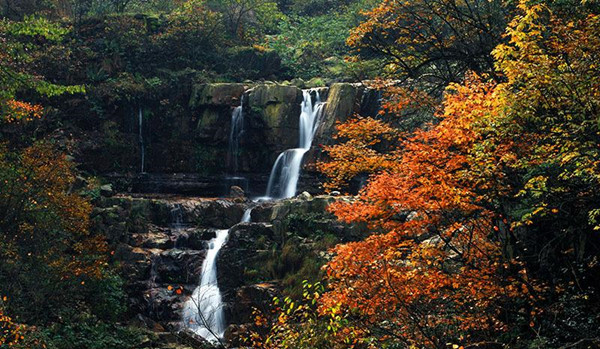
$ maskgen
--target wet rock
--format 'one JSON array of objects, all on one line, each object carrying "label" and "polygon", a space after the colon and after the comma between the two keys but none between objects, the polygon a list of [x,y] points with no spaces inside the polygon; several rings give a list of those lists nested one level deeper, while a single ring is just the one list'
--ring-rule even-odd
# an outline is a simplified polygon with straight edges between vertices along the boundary
[{"label": "wet rock", "polygon": [[299,195],[298,196],[299,199],[304,200],[311,200],[313,198],[311,194],[305,191],[303,192]]},{"label": "wet rock", "polygon": [[132,234],[130,241],[131,245],[136,247],[151,248],[162,249],[166,249],[173,248],[175,244],[174,238],[163,232],[149,232],[145,234]]},{"label": "wet rock", "polygon": [[133,281],[148,280],[151,262],[152,250],[144,249],[123,244],[119,244],[115,250],[114,257],[117,260],[121,262],[121,274],[128,280]]},{"label": "wet rock", "polygon": [[156,265],[154,266],[158,282],[165,284],[193,284],[197,282],[201,276],[203,259],[204,261],[205,251],[191,250],[171,249],[162,252],[157,260],[153,261]]},{"label": "wet rock", "polygon": [[217,269],[220,288],[225,291],[224,298],[230,300],[234,296],[231,292],[244,284],[244,275],[248,268],[252,266],[260,251],[266,250],[272,245],[274,237],[273,225],[266,223],[239,223],[230,229],[228,240],[221,250],[217,262]]},{"label": "wet rock", "polygon": [[300,106],[302,99],[302,90],[294,86],[287,86],[274,84],[270,85],[265,84],[257,86],[248,91],[248,117],[250,124],[249,134],[252,138],[247,141],[251,144],[259,144],[264,148],[269,150],[269,162],[263,158],[261,163],[268,163],[263,171],[272,164],[278,154],[284,150],[296,147],[298,146],[298,137]]},{"label": "wet rock", "polygon": [[230,319],[230,323],[237,324],[241,324],[253,322],[252,313],[255,308],[266,314],[271,308],[273,298],[280,295],[277,285],[273,283],[261,283],[242,287],[237,290],[235,300],[231,307],[226,310],[230,313],[227,319]]},{"label": "wet rock", "polygon": [[207,242],[212,239],[216,237],[216,231],[213,229],[203,229],[199,230],[195,230],[189,234],[188,239],[186,246],[188,248],[194,249],[198,250],[207,248]]},{"label": "wet rock", "polygon": [[157,287],[147,290],[144,294],[144,298],[146,302],[147,315],[151,318],[159,322],[167,322],[171,320],[181,319],[181,311],[182,305],[180,301],[180,296],[166,287]]},{"label": "wet rock", "polygon": [[178,338],[181,343],[189,345],[193,348],[198,349],[209,349],[214,348],[214,345],[192,331],[188,329],[185,329],[177,333]]},{"label": "wet rock", "polygon": [[235,203],[236,202],[246,202],[247,200],[244,190],[241,187],[237,186],[231,186],[229,192],[229,198],[233,199]]}]

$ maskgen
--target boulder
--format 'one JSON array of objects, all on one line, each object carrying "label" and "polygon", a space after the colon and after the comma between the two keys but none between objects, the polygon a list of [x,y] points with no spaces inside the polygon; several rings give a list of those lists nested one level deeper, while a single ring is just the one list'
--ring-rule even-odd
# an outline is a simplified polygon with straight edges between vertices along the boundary
[{"label": "boulder", "polygon": [[210,349],[216,347],[194,332],[189,329],[184,329],[177,333],[177,336],[180,342],[189,346],[196,349]]},{"label": "boulder", "polygon": [[270,283],[261,283],[239,288],[236,294],[236,298],[230,311],[231,312],[230,323],[241,324],[252,322],[252,315],[253,309],[257,309],[267,314],[271,308],[273,298],[280,295],[277,285]]},{"label": "boulder", "polygon": [[272,246],[274,237],[273,225],[266,223],[239,223],[230,229],[228,240],[221,249],[217,263],[217,269],[220,289],[224,291],[224,298],[227,302],[231,301],[235,295],[232,291],[243,285],[245,281],[245,273],[251,269],[256,267],[256,259],[261,251],[267,250]]},{"label": "boulder", "polygon": [[153,261],[157,279],[154,281],[164,284],[196,284],[201,277],[202,267],[206,251],[194,250],[171,249],[160,253],[159,257]]},{"label": "boulder", "polygon": [[182,304],[180,300],[181,297],[171,290],[166,287],[156,287],[147,290],[144,294],[144,299],[146,302],[146,313],[148,317],[160,323],[166,323],[172,320],[179,319],[181,318],[181,314]]},{"label": "boulder", "polygon": [[148,280],[150,273],[152,250],[135,247],[123,244],[119,244],[115,250],[114,257],[117,260],[121,262],[121,273],[125,279],[131,282]]},{"label": "boulder", "polygon": [[241,187],[237,186],[231,186],[229,192],[229,198],[233,199],[233,201],[238,202],[246,202],[247,200],[244,190]]},{"label": "boulder", "polygon": [[212,239],[216,237],[216,231],[213,229],[195,229],[190,231],[187,235],[187,240],[178,246],[184,246],[187,248],[198,250],[207,249],[207,242]]}]

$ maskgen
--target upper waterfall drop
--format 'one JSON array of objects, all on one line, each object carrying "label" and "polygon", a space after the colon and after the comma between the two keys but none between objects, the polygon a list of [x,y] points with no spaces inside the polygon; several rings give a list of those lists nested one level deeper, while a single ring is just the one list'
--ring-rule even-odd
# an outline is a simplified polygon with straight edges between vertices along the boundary
[{"label": "upper waterfall drop", "polygon": [[139,107],[138,116],[138,120],[139,132],[138,132],[140,148],[141,152],[141,168],[140,173],[145,173],[145,147],[143,133],[143,114],[141,106]]},{"label": "upper waterfall drop", "polygon": [[[293,197],[296,193],[303,157],[310,150],[315,133],[318,127],[324,105],[318,90],[308,90],[303,90],[303,100],[301,106],[301,112],[299,122],[299,148],[290,149],[286,150],[280,154],[275,162],[270,174],[267,190],[266,198],[271,199],[286,198]],[[315,103],[313,104],[311,92],[315,92]]]},{"label": "upper waterfall drop", "polygon": [[236,174],[239,168],[238,158],[239,156],[239,147],[240,139],[244,130],[244,113],[243,109],[244,99],[243,93],[241,97],[240,105],[234,108],[231,119],[231,126],[229,138],[228,143],[228,159],[227,159],[229,168],[232,174]]}]

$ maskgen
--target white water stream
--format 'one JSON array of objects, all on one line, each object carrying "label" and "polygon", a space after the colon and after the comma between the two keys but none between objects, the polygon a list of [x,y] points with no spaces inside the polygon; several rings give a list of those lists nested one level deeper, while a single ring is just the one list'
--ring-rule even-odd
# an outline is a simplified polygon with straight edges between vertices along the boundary
[{"label": "white water stream", "polygon": [[238,170],[239,145],[242,134],[244,130],[244,113],[243,109],[244,97],[242,94],[240,105],[234,109],[232,113],[230,134],[228,144],[228,163],[230,171],[232,171],[232,174],[236,174]]},{"label": "white water stream", "polygon": [[[194,291],[189,300],[185,303],[183,311],[183,325],[210,342],[219,342],[223,337],[226,327],[223,308],[222,297],[218,286],[217,271],[217,259],[220,250],[226,242],[229,234],[229,229],[216,230],[216,237],[209,241],[209,249],[204,260],[202,268],[200,284]],[[251,213],[251,209],[247,209],[244,213],[241,222],[250,222]]]},{"label": "white water stream", "polygon": [[141,173],[145,173],[145,147],[143,133],[143,116],[142,109],[143,108],[139,107],[138,115],[139,133],[138,133],[141,152]]},{"label": "white water stream", "polygon": [[303,101],[301,105],[301,111],[299,123],[299,148],[287,149],[279,155],[275,162],[270,175],[266,195],[263,199],[277,199],[293,197],[296,193],[303,157],[310,150],[314,136],[320,120],[324,105],[321,99],[319,92],[315,91],[316,97],[313,105],[311,94],[311,90],[303,90]]}]

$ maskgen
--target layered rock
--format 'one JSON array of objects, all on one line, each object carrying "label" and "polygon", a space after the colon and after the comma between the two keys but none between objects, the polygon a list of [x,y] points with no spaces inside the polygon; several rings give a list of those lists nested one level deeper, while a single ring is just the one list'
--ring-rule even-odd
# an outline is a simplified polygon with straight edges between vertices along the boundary
[{"label": "layered rock", "polygon": [[[315,232],[320,231],[335,235],[342,241],[359,239],[363,233],[362,227],[342,225],[332,217],[324,213],[325,207],[335,199],[329,196],[312,197],[306,193],[296,198],[277,202],[253,203],[240,203],[233,200],[218,200],[169,197],[130,197],[119,195],[101,199],[94,210],[92,220],[94,230],[103,232],[109,239],[115,261],[119,262],[121,274],[127,282],[126,289],[129,295],[130,322],[145,326],[150,330],[160,332],[181,330],[181,310],[185,301],[199,284],[209,241],[215,237],[215,229],[231,227],[228,240],[221,250],[217,264],[218,280],[225,304],[225,313],[229,328],[225,336],[233,343],[249,322],[254,308],[267,309],[273,297],[279,294],[282,284],[273,273],[286,266],[278,266],[280,258],[285,258],[285,250],[290,241],[296,241],[298,248],[315,256]],[[249,223],[239,223],[243,213],[249,206],[254,206]],[[310,226],[302,226],[306,220],[310,220]],[[296,271],[301,265],[289,266]]]}]

